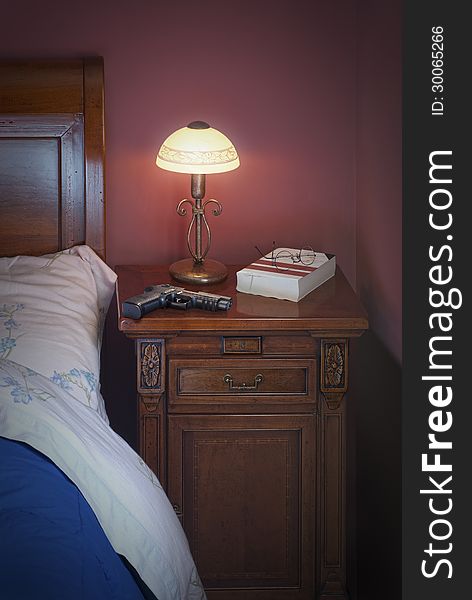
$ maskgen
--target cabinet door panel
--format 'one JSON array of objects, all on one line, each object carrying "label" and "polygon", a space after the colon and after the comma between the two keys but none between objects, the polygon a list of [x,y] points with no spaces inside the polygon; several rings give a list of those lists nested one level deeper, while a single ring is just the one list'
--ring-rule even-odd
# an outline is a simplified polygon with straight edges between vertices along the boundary
[{"label": "cabinet door panel", "polygon": [[[183,510],[183,524],[201,577],[207,590],[222,590],[215,597],[223,597],[231,590],[241,590],[241,598],[278,597],[313,598],[314,580],[314,512],[315,416],[218,416],[170,415],[169,420],[169,493],[171,502]],[[274,596],[271,587],[279,590]]]}]

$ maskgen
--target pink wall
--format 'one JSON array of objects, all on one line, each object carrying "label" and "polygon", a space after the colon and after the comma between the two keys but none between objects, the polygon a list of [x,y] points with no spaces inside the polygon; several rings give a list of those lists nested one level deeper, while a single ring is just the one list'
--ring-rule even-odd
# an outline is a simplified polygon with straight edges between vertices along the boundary
[{"label": "pink wall", "polygon": [[241,155],[241,168],[233,172],[208,177],[207,195],[220,199],[225,209],[219,218],[210,217],[213,233],[212,256],[229,263],[244,263],[255,258],[254,244],[269,250],[273,240],[282,245],[308,244],[336,253],[338,262],[367,305],[371,326],[397,361],[401,355],[401,86],[400,25],[395,18],[400,1],[344,0],[333,2],[318,0],[239,0],[234,6],[214,0],[169,2],[151,0],[102,2],[96,1],[20,0],[2,7],[1,57],[62,57],[102,54],[105,62],[107,161],[107,235],[109,264],[170,262],[186,255],[185,236],[187,220],[175,214],[176,201],[189,194],[189,177],[160,170],[153,164],[159,144],[172,130],[196,119],[206,120],[229,135]]},{"label": "pink wall", "polygon": [[170,132],[194,119],[206,120],[229,135],[240,153],[241,167],[237,171],[207,178],[207,193],[223,202],[223,214],[212,222],[214,238],[211,256],[227,262],[247,262],[256,256],[254,245],[269,249],[274,239],[280,244],[306,244],[337,253],[339,264],[354,284],[355,276],[356,207],[355,196],[355,0],[332,3],[312,0],[240,0],[234,5],[212,0],[169,2],[153,0],[103,2],[86,0],[80,2],[19,0],[2,7],[1,57],[53,57],[98,54],[104,57],[106,78],[107,204],[108,259],[111,264],[168,262],[185,256],[185,219],[175,214],[176,201],[189,194],[189,177],[159,170],[153,162],[159,145]]},{"label": "pink wall", "polygon": [[358,31],[357,132],[357,290],[369,314],[370,327],[399,363],[401,359],[402,325],[402,110],[401,3],[396,0],[358,0]]},{"label": "pink wall", "polygon": [[[145,0],[123,1],[17,0],[2,8],[1,57],[62,57],[97,55],[104,56],[106,93],[108,259],[110,264],[170,262],[184,255],[186,221],[175,214],[176,201],[189,194],[189,177],[159,170],[153,162],[160,143],[170,132],[194,119],[206,120],[229,135],[239,151],[242,167],[234,172],[208,177],[207,192],[224,203],[223,215],[212,221],[214,240],[211,256],[227,262],[247,262],[255,257],[254,245],[269,249],[273,239],[282,245],[305,243],[336,253],[338,261],[368,310],[372,330],[360,339],[352,354],[350,409],[357,413],[349,428],[349,459],[358,470],[350,484],[349,511],[357,510],[358,533],[351,536],[359,567],[359,599],[377,598],[379,582],[389,581],[390,598],[398,598],[398,556],[388,560],[372,548],[395,548],[400,526],[397,480],[400,451],[399,413],[401,337],[401,0],[240,0],[230,5],[215,0],[181,1]],[[133,444],[135,428],[133,345],[118,333],[112,318],[109,325],[107,394],[113,426]],[[355,588],[355,562],[350,584]]]}]

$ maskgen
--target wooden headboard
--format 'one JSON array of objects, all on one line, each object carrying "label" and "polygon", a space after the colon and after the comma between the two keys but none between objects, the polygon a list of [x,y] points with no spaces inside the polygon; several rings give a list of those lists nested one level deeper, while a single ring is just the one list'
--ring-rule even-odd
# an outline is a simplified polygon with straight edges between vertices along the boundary
[{"label": "wooden headboard", "polygon": [[19,254],[38,255],[53,252],[79,244],[87,244],[105,259],[104,137],[103,59],[99,58],[52,61],[0,61],[0,256],[13,256]]}]

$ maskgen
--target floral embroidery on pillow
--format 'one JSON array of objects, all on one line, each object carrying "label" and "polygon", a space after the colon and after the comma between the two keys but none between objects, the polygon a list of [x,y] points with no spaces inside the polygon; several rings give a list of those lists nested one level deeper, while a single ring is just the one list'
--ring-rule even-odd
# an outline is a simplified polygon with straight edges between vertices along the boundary
[{"label": "floral embroidery on pillow", "polygon": [[10,395],[13,397],[13,401],[19,403],[28,404],[34,399],[45,401],[55,397],[44,389],[36,388],[29,382],[28,378],[37,375],[34,371],[26,367],[17,364],[15,370],[15,375],[19,376],[22,380],[12,375],[10,371],[7,367],[9,361],[2,361],[0,364],[0,387],[6,388],[11,387]]},{"label": "floral embroidery on pillow", "polygon": [[24,304],[16,304],[10,305],[4,304],[0,306],[0,319],[4,319],[2,325],[8,334],[0,338],[0,358],[7,358],[16,344],[16,340],[21,334],[15,337],[12,332],[14,330],[19,328],[20,324],[16,321],[14,316],[16,312],[24,308]]},{"label": "floral embroidery on pillow", "polygon": [[[73,390],[74,386],[82,390],[87,398],[88,405],[92,406],[92,394],[97,388],[97,377],[94,373],[83,369],[73,368],[68,371],[59,372],[55,370],[50,380],[57,384],[62,388],[69,391]],[[25,308],[25,304],[2,304],[0,308],[0,322],[5,330],[4,334],[0,339],[0,359],[7,359],[12,351],[17,345],[17,340],[23,333],[15,334],[21,325],[16,319],[15,313]],[[29,388],[26,377],[36,373],[29,369],[23,369],[23,383],[11,376],[0,377],[0,387],[12,387],[11,394],[16,402],[29,403],[35,397],[44,401],[51,395]]]},{"label": "floral embroidery on pillow", "polygon": [[91,394],[97,389],[97,378],[95,374],[89,371],[74,368],[66,372],[58,372],[55,370],[53,375],[50,378],[50,380],[64,389],[70,391],[75,386],[83,390],[87,398],[90,407],[91,404]]}]

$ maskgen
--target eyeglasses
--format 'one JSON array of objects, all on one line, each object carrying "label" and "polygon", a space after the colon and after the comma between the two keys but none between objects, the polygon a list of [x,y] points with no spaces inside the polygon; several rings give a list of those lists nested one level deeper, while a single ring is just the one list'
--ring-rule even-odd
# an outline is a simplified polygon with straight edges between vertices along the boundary
[{"label": "eyeglasses", "polygon": [[297,250],[282,249],[276,252],[276,244],[274,240],[271,253],[263,253],[256,245],[255,248],[263,258],[270,258],[274,267],[280,271],[285,271],[289,270],[291,266],[295,264],[310,265],[314,263],[316,257],[316,253],[311,246],[307,245]]}]

